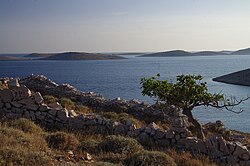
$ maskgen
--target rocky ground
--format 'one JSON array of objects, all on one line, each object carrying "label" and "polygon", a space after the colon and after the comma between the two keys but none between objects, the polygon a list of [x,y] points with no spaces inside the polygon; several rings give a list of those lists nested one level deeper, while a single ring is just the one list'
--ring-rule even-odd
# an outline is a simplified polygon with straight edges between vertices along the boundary
[{"label": "rocky ground", "polygon": [[[0,102],[0,118],[8,121],[23,118],[29,119],[49,131],[71,131],[75,133],[94,133],[103,136],[108,135],[119,135],[124,137],[121,142],[126,142],[126,139],[130,138],[139,143],[134,143],[128,150],[141,145],[140,151],[143,149],[154,148],[158,150],[165,151],[171,149],[175,149],[179,152],[188,152],[193,155],[203,155],[207,156],[218,164],[250,165],[249,139],[249,135],[226,129],[221,121],[204,125],[204,128],[207,138],[206,140],[200,140],[190,130],[190,125],[186,116],[172,106],[150,105],[136,100],[126,101],[119,98],[112,100],[106,100],[103,96],[90,92],[82,92],[67,84],[58,85],[44,76],[37,76],[33,75],[23,79],[1,78]],[[64,164],[66,160],[73,161],[77,163],[84,161],[85,164],[89,162],[95,162],[91,155],[92,149],[85,149],[83,154],[75,154],[73,149],[66,146],[64,154],[67,153],[68,158],[63,155],[60,157],[54,155],[53,159]],[[122,157],[120,164],[132,163],[129,159],[129,155],[126,155]],[[51,143],[49,138],[57,138],[63,136],[46,137],[48,144],[53,150],[55,142]],[[114,152],[117,148],[113,147],[110,151]],[[84,110],[77,110],[81,106]],[[104,152],[105,148],[99,147]],[[120,154],[116,151],[113,155]],[[85,111],[88,107],[90,111]],[[119,139],[115,137],[116,142]],[[100,162],[105,160],[99,159]],[[103,140],[112,138],[104,138]],[[99,142],[98,145],[103,144]],[[88,143],[87,146],[92,143]]]}]

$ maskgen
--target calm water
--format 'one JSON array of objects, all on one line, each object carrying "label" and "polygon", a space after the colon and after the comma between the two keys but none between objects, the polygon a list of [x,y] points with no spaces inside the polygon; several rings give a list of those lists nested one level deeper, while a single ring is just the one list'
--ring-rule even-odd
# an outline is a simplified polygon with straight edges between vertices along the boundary
[{"label": "calm water", "polygon": [[[239,86],[213,82],[211,78],[232,72],[248,68],[250,67],[250,56],[231,55],[227,56],[220,56],[184,57],[152,58],[140,58],[133,56],[127,56],[128,60],[116,60],[94,61],[15,61],[0,61],[0,77],[25,77],[31,74],[42,74],[59,83],[68,83],[73,85],[79,89],[85,91],[92,91],[103,94],[107,98],[111,99],[119,96],[128,100],[134,98],[151,102],[152,100],[141,95],[140,84],[140,77],[150,77],[156,75],[157,73],[161,73],[161,77],[175,81],[174,80],[177,74],[200,74],[204,76],[204,81],[208,82],[209,90],[213,92],[221,92],[229,96],[231,95],[236,96],[239,98],[250,95],[250,87]],[[246,111],[238,115],[225,111],[220,111],[209,108],[197,108],[194,112],[196,118],[203,122],[214,121],[219,119],[223,120],[228,128],[236,129],[241,131],[250,132],[250,100],[240,106]]]}]

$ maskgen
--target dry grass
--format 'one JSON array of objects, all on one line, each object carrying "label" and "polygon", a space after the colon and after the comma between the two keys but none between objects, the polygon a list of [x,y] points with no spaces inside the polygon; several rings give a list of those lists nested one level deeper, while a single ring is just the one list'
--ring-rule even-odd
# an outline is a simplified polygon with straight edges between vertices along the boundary
[{"label": "dry grass", "polygon": [[122,113],[110,112],[100,112],[99,114],[108,119],[110,119],[114,121],[117,121],[123,123],[127,123],[125,122],[129,121],[134,124],[137,126],[135,127],[140,127],[144,125],[146,123],[142,121],[141,121],[126,113]]},{"label": "dry grass", "polygon": [[53,133],[49,133],[47,136],[46,134],[46,140],[49,146],[50,147],[54,149],[61,150],[73,150],[77,148],[79,144],[79,142],[78,140],[73,134],[64,132],[57,132]]},{"label": "dry grass", "polygon": [[162,152],[156,151],[149,151],[143,150],[145,151],[142,151],[135,153],[126,159],[125,164],[127,166],[147,166],[151,165],[164,166],[176,166],[176,164],[173,159],[168,155]]},{"label": "dry grass", "polygon": [[192,155],[188,152],[177,152],[174,150],[170,150],[166,152],[168,155],[172,157],[178,166],[216,166],[216,164],[210,160],[209,161],[208,157],[202,155],[198,155],[194,156]]},{"label": "dry grass", "polygon": [[[21,130],[7,125],[9,124],[5,123],[0,125],[0,139],[1,137],[0,146],[0,165],[50,165],[52,164],[50,159],[49,158],[48,154],[49,150],[46,142],[42,134],[32,133],[27,132],[27,133]],[[18,123],[18,121],[15,122]]]}]

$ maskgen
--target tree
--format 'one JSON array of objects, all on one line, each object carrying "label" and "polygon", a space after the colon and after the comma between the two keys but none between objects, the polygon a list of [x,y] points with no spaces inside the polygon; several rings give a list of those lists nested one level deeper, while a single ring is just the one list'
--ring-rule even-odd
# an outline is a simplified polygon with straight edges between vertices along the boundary
[{"label": "tree", "polygon": [[202,82],[203,77],[200,75],[178,75],[175,83],[168,82],[167,80],[162,80],[164,81],[159,80],[160,74],[157,74],[157,77],[146,78],[142,78],[141,81],[142,94],[157,98],[157,100],[167,104],[176,106],[178,109],[182,110],[182,113],[186,115],[189,121],[196,127],[197,131],[197,136],[202,139],[206,138],[205,137],[202,128],[201,124],[193,117],[192,111],[195,107],[202,106],[209,106],[222,109],[223,108],[229,111],[236,113],[240,113],[244,110],[237,111],[232,110],[234,106],[238,105],[244,101],[249,99],[249,97],[238,101],[234,98],[226,98],[223,94],[217,93],[209,93],[207,87],[206,82]]}]

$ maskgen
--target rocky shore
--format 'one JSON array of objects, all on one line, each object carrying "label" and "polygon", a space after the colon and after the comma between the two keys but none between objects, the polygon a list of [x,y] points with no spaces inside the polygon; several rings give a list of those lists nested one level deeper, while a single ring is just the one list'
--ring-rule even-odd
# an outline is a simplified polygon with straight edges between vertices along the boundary
[{"label": "rocky shore", "polygon": [[[82,131],[81,130],[90,129],[97,132],[103,132],[118,135],[122,135],[132,137],[138,140],[142,145],[147,146],[147,144],[152,143],[163,148],[173,148],[185,151],[189,151],[193,154],[203,154],[209,156],[209,158],[219,163],[233,165],[239,164],[244,165],[250,165],[250,153],[248,147],[234,139],[230,141],[225,140],[222,135],[213,135],[205,140],[201,140],[195,137],[189,129],[189,124],[186,116],[172,106],[161,108],[158,104],[151,105],[134,99],[130,101],[126,101],[118,97],[113,100],[106,100],[103,96],[90,92],[84,92],[80,91],[68,84],[58,84],[42,75],[32,75],[24,79],[8,78],[4,78],[0,79],[1,83],[7,88],[0,89],[0,118],[12,119],[25,118],[30,119],[36,123],[48,128],[52,128],[60,130],[69,129]],[[87,114],[89,115],[78,114],[73,110],[63,108],[59,103],[47,104],[44,103],[43,95],[50,95],[69,98],[73,101],[90,107],[96,111],[96,114]],[[98,111],[102,111],[125,112],[139,119],[145,119],[147,116],[147,124],[141,127],[138,127],[130,121],[119,122],[108,119],[98,114]],[[168,130],[164,130],[154,123],[157,121],[167,122],[172,125]],[[223,123],[219,121],[214,124],[207,124],[216,126],[225,130]]]},{"label": "rocky shore", "polygon": [[236,72],[224,75],[219,77],[213,78],[213,81],[221,82],[231,84],[247,86],[250,86],[250,69],[245,69],[247,70],[243,70]]}]

